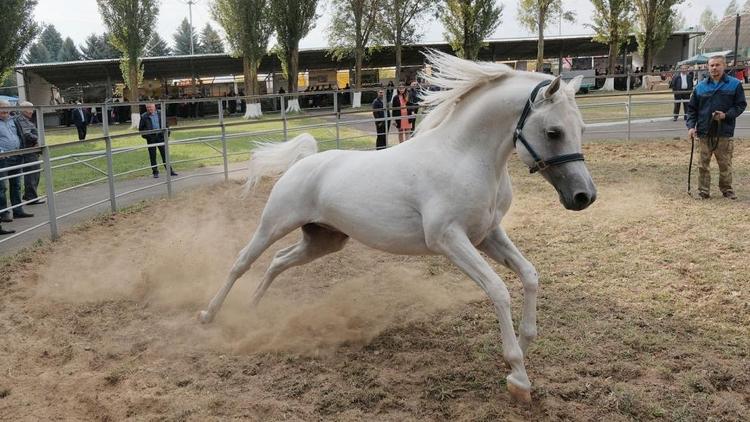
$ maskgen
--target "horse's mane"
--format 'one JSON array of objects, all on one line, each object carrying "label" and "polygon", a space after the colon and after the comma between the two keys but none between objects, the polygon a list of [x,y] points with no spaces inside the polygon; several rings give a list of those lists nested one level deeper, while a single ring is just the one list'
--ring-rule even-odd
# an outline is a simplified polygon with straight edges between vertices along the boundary
[{"label": "horse's mane", "polygon": [[431,75],[421,71],[419,76],[433,86],[440,87],[439,91],[422,90],[422,99],[420,105],[430,108],[430,112],[424,118],[416,128],[417,134],[434,128],[444,121],[452,112],[456,103],[465,95],[478,86],[508,75],[515,71],[507,65],[489,62],[477,62],[465,60],[433,49],[428,49],[425,53],[426,62],[432,67]]}]

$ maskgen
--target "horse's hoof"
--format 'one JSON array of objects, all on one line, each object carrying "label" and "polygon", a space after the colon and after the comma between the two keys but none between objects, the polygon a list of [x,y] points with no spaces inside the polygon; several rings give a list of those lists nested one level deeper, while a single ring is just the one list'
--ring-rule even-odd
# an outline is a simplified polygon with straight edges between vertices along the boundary
[{"label": "horse's hoof", "polygon": [[513,399],[526,404],[531,403],[531,398],[530,389],[526,389],[522,387],[516,385],[510,382],[507,383],[507,388],[510,394]]},{"label": "horse's hoof", "polygon": [[204,324],[211,323],[213,318],[212,317],[207,311],[200,311],[198,314],[198,320],[202,323]]}]

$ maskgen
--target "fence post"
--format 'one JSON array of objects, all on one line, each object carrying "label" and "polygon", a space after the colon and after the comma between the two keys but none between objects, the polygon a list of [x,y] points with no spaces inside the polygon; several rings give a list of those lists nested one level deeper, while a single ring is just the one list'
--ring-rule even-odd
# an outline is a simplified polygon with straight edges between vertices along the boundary
[{"label": "fence post", "polygon": [[43,107],[36,107],[36,119],[38,135],[38,144],[42,149],[43,168],[45,179],[45,186],[48,208],[48,218],[51,234],[51,239],[54,241],[59,237],[57,223],[57,219],[55,203],[55,198],[51,165],[49,147],[46,143],[45,136],[45,129],[43,117]]},{"label": "fence post", "polygon": [[117,212],[114,178],[113,160],[112,149],[112,143],[109,131],[109,111],[106,102],[102,107],[102,112],[103,119],[102,124],[103,130],[103,134],[105,138],[106,151],[107,169],[111,209],[113,213]]},{"label": "fence post", "polygon": [[288,135],[287,120],[286,113],[285,96],[281,94],[281,99],[280,103],[281,107],[281,114],[282,118],[283,128],[284,141],[288,141]]},{"label": "fence post", "polygon": [[340,129],[339,124],[340,116],[340,112],[338,108],[338,97],[337,92],[334,92],[334,102],[333,100],[334,106],[334,110],[336,115],[335,119],[336,137],[336,147],[337,149],[341,149],[340,142]]},{"label": "fence post", "polygon": [[160,104],[161,108],[160,113],[160,119],[162,126],[163,139],[164,145],[166,165],[166,182],[169,199],[173,197],[172,189],[171,176],[172,170],[169,146],[169,131],[166,118],[166,105],[164,101],[161,101]]},{"label": "fence post", "polygon": [[219,120],[221,131],[222,153],[223,157],[223,161],[224,175],[225,181],[228,181],[228,154],[227,147],[226,132],[223,115],[223,104],[221,100],[218,100]]},{"label": "fence post", "polygon": [[627,141],[630,141],[631,137],[631,127],[632,105],[632,94],[628,92],[627,111]]}]

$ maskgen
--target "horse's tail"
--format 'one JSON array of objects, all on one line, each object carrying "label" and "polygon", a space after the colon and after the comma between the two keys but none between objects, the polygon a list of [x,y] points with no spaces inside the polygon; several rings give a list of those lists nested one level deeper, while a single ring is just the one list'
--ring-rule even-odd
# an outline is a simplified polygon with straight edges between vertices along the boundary
[{"label": "horse's tail", "polygon": [[252,152],[249,167],[248,179],[245,185],[244,193],[247,194],[254,188],[261,178],[266,176],[271,177],[278,176],[284,173],[296,162],[308,156],[318,152],[317,142],[313,136],[307,133],[303,133],[288,141],[284,142],[258,142]]}]

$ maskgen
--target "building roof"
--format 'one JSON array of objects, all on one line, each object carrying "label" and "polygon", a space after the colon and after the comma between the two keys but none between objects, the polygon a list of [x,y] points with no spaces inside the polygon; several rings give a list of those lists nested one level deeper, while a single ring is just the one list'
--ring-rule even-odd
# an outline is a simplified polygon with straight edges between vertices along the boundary
[{"label": "building roof", "polygon": [[[145,79],[166,79],[189,78],[195,73],[195,77],[206,77],[223,75],[243,74],[242,59],[226,54],[199,54],[190,56],[147,57],[142,59]],[[119,59],[98,60],[20,65],[16,67],[17,71],[32,72],[61,88],[83,83],[121,82],[122,78],[119,66]],[[536,58],[537,44],[537,37],[524,37],[522,38],[489,39],[479,53],[479,59],[493,61],[531,60]],[[608,54],[608,49],[606,45],[592,40],[592,34],[567,36],[545,36],[545,49],[548,57],[561,56],[599,56]],[[354,58],[335,59],[329,55],[328,49],[300,49],[299,64],[300,71],[331,69],[350,69],[354,67]],[[448,52],[453,52],[446,42],[403,46],[402,51],[402,66],[419,66],[423,64],[423,51],[427,48]],[[395,65],[393,46],[385,46],[370,53],[364,63],[365,67],[391,67]],[[279,72],[282,67],[276,54],[267,54],[260,64],[259,73]],[[634,51],[636,47],[635,38],[631,36],[627,48],[628,52]],[[675,33],[673,36],[684,36],[701,32]]]}]

